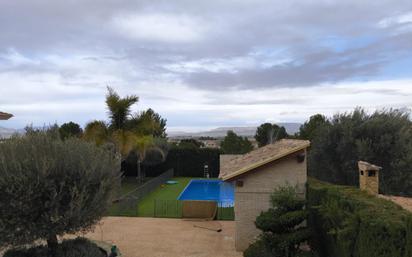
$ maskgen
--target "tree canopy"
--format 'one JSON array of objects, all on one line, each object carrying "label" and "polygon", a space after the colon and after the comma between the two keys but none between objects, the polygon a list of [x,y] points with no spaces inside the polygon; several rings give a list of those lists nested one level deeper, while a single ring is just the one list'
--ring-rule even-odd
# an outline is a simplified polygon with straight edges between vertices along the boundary
[{"label": "tree canopy", "polygon": [[193,138],[187,138],[189,139],[184,139],[180,140],[180,141],[177,146],[178,148],[187,149],[198,149],[204,147],[204,144],[200,141],[197,140]]},{"label": "tree canopy", "polygon": [[63,140],[68,138],[71,137],[81,137],[83,132],[83,131],[79,124],[72,122],[62,124],[59,128],[59,132],[60,136]]},{"label": "tree canopy", "polygon": [[[166,136],[166,120],[153,110],[149,109],[132,115],[131,107],[139,101],[137,95],[132,95],[121,97],[112,88],[108,87],[108,92],[106,96],[106,103],[108,110],[109,118],[109,122],[95,120],[86,125],[83,138],[89,141],[94,142],[98,145],[106,143],[113,144],[122,157],[122,161],[137,160],[138,177],[141,178],[140,173],[140,165],[148,155],[154,155],[149,163],[153,163],[154,160],[160,160],[164,161],[166,154],[163,141]],[[131,158],[131,155],[135,155],[137,158]]]},{"label": "tree canopy", "polygon": [[106,96],[106,103],[108,110],[110,121],[110,127],[115,130],[125,128],[126,123],[130,117],[131,113],[131,106],[138,102],[138,96],[134,95],[130,95],[122,98],[115,92],[113,88],[108,87],[108,92]]},{"label": "tree canopy", "polygon": [[255,138],[258,143],[259,148],[260,147],[265,146],[265,145],[274,143],[276,141],[287,137],[288,135],[285,128],[283,126],[281,127],[275,124],[268,123],[264,123],[259,126],[256,131]]},{"label": "tree canopy", "polygon": [[140,135],[151,135],[154,137],[166,138],[166,124],[167,120],[163,118],[157,113],[152,109],[150,108],[134,115],[128,122],[128,127],[127,129],[131,130]]},{"label": "tree canopy", "polygon": [[22,137],[14,137],[0,144],[0,246],[17,246],[31,243],[41,239],[47,240],[49,247],[54,248],[57,244],[57,235],[89,230],[104,214],[111,203],[112,197],[120,181],[120,160],[114,152],[76,138],[69,138],[63,141],[53,135],[48,131],[38,131],[34,133],[30,133]]},{"label": "tree canopy", "polygon": [[357,163],[360,159],[377,165],[383,167],[380,179],[380,186],[382,193],[391,194],[403,194],[412,195],[412,123],[409,118],[410,113],[403,110],[380,110],[370,114],[366,113],[363,109],[359,108],[350,113],[337,114],[330,120],[330,124],[320,127],[312,142],[308,160],[309,174],[322,180],[334,183],[357,186],[359,177]]},{"label": "tree canopy", "polygon": [[228,154],[244,154],[249,152],[253,150],[253,146],[249,140],[245,137],[238,136],[236,133],[231,130],[227,132],[227,134],[221,143],[221,149],[223,153]]},{"label": "tree canopy", "polygon": [[321,127],[329,125],[329,121],[328,121],[327,117],[321,114],[317,114],[312,116],[311,116],[308,121],[307,121],[301,126],[300,127],[299,133],[298,135],[300,139],[312,140],[318,135],[315,135],[321,131]]}]

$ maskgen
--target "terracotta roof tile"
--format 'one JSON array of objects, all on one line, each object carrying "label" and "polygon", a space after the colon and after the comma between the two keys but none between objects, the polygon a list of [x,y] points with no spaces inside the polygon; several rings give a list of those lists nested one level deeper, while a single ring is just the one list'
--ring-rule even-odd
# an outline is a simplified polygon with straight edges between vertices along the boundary
[{"label": "terracotta roof tile", "polygon": [[220,173],[219,177],[225,180],[238,176],[265,164],[276,160],[293,153],[306,148],[310,146],[310,142],[306,140],[283,139],[276,142],[257,149],[226,162],[220,167]]},{"label": "terracotta roof tile", "polygon": [[0,112],[0,120],[6,120],[12,117],[14,115],[6,113],[2,112]]}]

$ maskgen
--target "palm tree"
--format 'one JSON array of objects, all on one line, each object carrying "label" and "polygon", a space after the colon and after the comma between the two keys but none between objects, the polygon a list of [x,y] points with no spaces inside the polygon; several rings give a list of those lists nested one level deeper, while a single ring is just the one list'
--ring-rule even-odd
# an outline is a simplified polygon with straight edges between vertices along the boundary
[{"label": "palm tree", "polygon": [[130,109],[133,104],[137,103],[139,99],[137,95],[132,95],[121,98],[111,87],[107,87],[108,93],[106,96],[106,102],[109,112],[110,124],[110,128],[116,130],[120,129],[124,129],[126,123],[131,113]]},{"label": "palm tree", "polygon": [[154,143],[153,138],[152,136],[142,136],[135,139],[134,144],[134,149],[137,155],[137,173],[139,181],[140,183],[141,181],[141,164],[146,157],[147,150],[150,148],[154,148],[155,147]]},{"label": "palm tree", "polygon": [[95,142],[97,146],[101,145],[109,140],[110,136],[108,126],[104,121],[100,121],[96,120],[87,124],[84,131],[83,138],[88,141]]},{"label": "palm tree", "polygon": [[117,150],[121,155],[122,157],[122,161],[124,161],[128,156],[135,148],[135,141],[137,140],[137,136],[133,133],[125,130],[120,129],[113,132],[112,132],[110,140],[115,146]]},{"label": "palm tree", "polygon": [[138,102],[138,97],[134,95],[127,96],[122,98],[110,87],[108,87],[108,92],[106,96],[106,102],[109,112],[109,116],[110,120],[108,125],[103,121],[94,121],[86,125],[84,133],[84,138],[89,141],[93,141],[98,145],[105,143],[111,143],[116,149],[121,156],[122,161],[125,161],[129,155],[136,154],[137,160],[137,177],[141,183],[141,163],[145,160],[147,152],[156,153],[160,158],[160,160],[164,160],[167,152],[160,145],[153,136],[159,135],[165,135],[166,120],[161,118],[159,114],[150,109],[142,112],[134,117],[131,117],[131,106]]},{"label": "palm tree", "polygon": [[166,136],[166,119],[164,119],[157,113],[153,109],[149,108],[149,109],[142,111],[139,113],[135,113],[128,122],[127,128],[134,131],[138,134],[145,135],[153,135],[154,137],[165,138]]}]

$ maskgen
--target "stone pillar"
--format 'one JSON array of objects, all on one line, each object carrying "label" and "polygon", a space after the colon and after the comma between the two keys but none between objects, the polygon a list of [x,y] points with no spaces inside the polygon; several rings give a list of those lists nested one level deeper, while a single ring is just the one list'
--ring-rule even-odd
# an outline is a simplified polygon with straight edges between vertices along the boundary
[{"label": "stone pillar", "polygon": [[379,194],[379,173],[382,168],[378,166],[363,161],[359,161],[358,163],[359,173],[359,183],[360,189],[368,192],[372,194]]}]

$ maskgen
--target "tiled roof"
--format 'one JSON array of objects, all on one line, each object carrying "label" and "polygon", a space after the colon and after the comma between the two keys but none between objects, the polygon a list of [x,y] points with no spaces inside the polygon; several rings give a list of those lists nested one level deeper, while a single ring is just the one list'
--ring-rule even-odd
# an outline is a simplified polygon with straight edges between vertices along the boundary
[{"label": "tiled roof", "polygon": [[0,112],[0,120],[6,120],[12,117],[14,115],[6,113],[2,112]]},{"label": "tiled roof", "polygon": [[226,162],[220,167],[220,173],[219,177],[224,180],[228,180],[255,169],[263,165],[274,161],[296,152],[306,148],[310,146],[310,142],[306,140],[283,139],[276,142],[257,149]]}]

